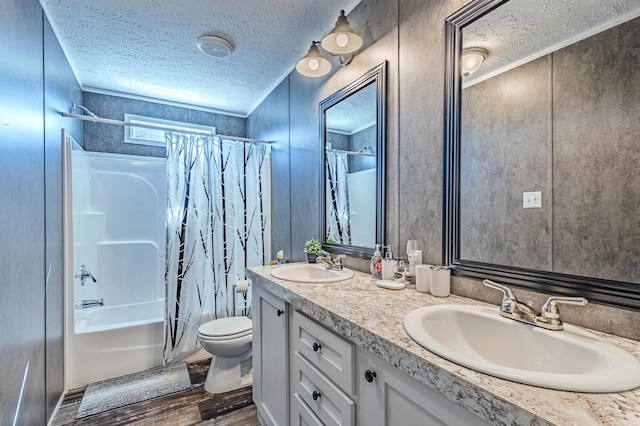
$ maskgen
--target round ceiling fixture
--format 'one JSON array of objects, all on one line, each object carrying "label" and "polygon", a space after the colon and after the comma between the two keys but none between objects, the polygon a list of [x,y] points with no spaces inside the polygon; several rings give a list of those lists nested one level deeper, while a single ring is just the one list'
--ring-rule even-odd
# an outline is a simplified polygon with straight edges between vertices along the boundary
[{"label": "round ceiling fixture", "polygon": [[231,54],[234,48],[234,46],[228,41],[220,37],[210,35],[206,35],[198,38],[198,48],[204,53],[210,56],[217,57],[225,57]]}]

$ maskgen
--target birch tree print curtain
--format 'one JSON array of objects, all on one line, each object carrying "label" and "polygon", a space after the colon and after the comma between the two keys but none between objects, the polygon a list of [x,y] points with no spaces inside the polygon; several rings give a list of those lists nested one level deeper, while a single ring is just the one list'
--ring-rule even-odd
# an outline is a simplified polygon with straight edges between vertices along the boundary
[{"label": "birch tree print curtain", "polygon": [[327,180],[326,191],[326,196],[327,240],[342,244],[351,245],[350,217],[348,185],[348,178],[347,153],[326,152],[326,176]]},{"label": "birch tree print curtain", "polygon": [[[265,238],[267,219],[263,197],[266,182],[268,146],[261,143],[245,143],[204,136],[167,132],[167,187],[168,191],[166,265],[165,274],[166,302],[164,363],[181,360],[198,349],[197,330],[201,323],[203,314],[210,314],[215,318],[232,316],[237,299],[232,289],[237,280],[245,279],[245,267],[265,264]],[[250,307],[250,294],[246,304]]]}]

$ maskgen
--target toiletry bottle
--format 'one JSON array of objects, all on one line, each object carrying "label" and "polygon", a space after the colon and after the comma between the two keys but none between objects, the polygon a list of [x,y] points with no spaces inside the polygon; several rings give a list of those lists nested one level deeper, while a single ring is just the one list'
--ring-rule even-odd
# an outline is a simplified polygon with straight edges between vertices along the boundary
[{"label": "toiletry bottle", "polygon": [[396,271],[398,261],[394,259],[391,250],[391,246],[385,246],[386,250],[384,259],[382,261],[382,280],[394,280],[394,275]]},{"label": "toiletry bottle", "polygon": [[371,259],[370,267],[370,271],[372,275],[375,279],[380,279],[382,276],[382,264],[381,245],[376,243],[374,254]]},{"label": "toiletry bottle", "polygon": [[279,264],[284,264],[285,262],[284,256],[284,252],[281,250],[279,251],[278,251],[276,256],[278,265]]}]

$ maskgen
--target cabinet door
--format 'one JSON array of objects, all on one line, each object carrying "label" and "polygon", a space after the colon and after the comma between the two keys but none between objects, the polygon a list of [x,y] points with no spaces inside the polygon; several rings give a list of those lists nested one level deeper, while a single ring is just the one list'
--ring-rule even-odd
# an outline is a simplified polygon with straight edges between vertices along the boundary
[{"label": "cabinet door", "polygon": [[287,336],[288,322],[285,302],[267,291],[257,288],[253,295],[254,304],[253,325],[253,372],[254,376],[253,393],[254,400],[262,421],[266,424],[272,426],[286,426],[287,420],[289,394],[288,387],[288,341]]},{"label": "cabinet door", "polygon": [[489,425],[481,419],[436,391],[419,382],[382,360],[358,347],[357,354],[357,379],[358,393],[360,398],[357,408],[357,424],[364,426],[389,425],[415,426],[434,425],[455,425],[464,426]]}]

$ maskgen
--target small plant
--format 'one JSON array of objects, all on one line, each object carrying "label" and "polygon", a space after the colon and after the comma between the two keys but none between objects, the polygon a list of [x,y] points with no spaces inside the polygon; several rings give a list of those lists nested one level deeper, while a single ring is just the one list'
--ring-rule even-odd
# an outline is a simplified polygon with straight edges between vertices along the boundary
[{"label": "small plant", "polygon": [[311,239],[305,242],[304,248],[304,252],[308,254],[312,254],[317,255],[321,253],[322,251],[322,247],[320,241],[314,238]]}]

